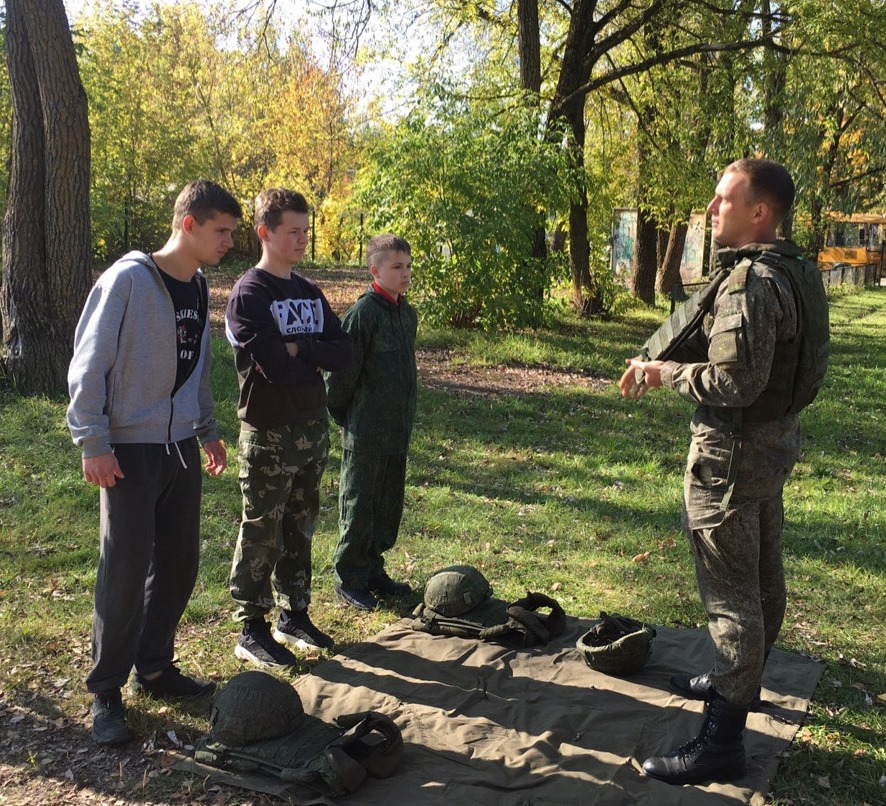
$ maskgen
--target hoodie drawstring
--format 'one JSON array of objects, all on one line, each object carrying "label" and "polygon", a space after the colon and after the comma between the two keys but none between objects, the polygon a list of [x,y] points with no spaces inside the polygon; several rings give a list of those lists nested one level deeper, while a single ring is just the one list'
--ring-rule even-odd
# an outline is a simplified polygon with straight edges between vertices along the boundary
[{"label": "hoodie drawstring", "polygon": [[[183,457],[180,449],[178,443],[171,443],[173,444],[178,455],[180,461],[183,468],[187,470],[188,467]],[[166,449],[167,455],[171,455],[169,444],[170,443],[166,443]]]}]

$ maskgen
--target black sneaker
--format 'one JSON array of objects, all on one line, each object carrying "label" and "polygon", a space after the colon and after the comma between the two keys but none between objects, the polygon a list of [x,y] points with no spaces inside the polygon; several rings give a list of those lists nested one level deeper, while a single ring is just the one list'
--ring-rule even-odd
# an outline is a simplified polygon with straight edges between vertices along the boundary
[{"label": "black sneaker", "polygon": [[127,742],[130,738],[130,733],[125,721],[125,713],[120,689],[113,689],[96,694],[91,709],[93,720],[91,735],[96,743],[104,745],[118,745]]},{"label": "black sneaker", "polygon": [[270,625],[262,617],[245,622],[242,632],[234,649],[234,653],[237,658],[251,662],[259,666],[278,668],[285,668],[297,664],[298,659],[290,650],[276,642],[271,636]]},{"label": "black sneaker", "polygon": [[389,596],[407,596],[412,595],[413,591],[411,587],[408,583],[393,580],[385,571],[381,574],[370,579],[368,586],[371,592],[376,595]]},{"label": "black sneaker", "polygon": [[325,634],[312,623],[305,608],[299,611],[281,610],[279,618],[273,637],[279,642],[290,644],[302,650],[315,648],[328,649],[332,647],[334,643],[331,637]]},{"label": "black sneaker", "polygon": [[215,682],[193,678],[182,674],[175,663],[171,663],[155,678],[149,679],[136,673],[131,684],[131,689],[134,693],[146,695],[155,698],[162,698],[198,697],[213,693],[216,688]]},{"label": "black sneaker", "polygon": [[367,611],[374,611],[378,606],[378,601],[368,588],[356,589],[347,589],[336,585],[334,589],[337,600],[344,604],[357,609]]}]

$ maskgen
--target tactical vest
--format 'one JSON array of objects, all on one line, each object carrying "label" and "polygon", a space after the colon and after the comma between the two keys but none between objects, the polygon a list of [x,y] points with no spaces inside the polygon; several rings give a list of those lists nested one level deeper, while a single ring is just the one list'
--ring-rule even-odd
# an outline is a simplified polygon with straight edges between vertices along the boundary
[{"label": "tactical vest", "polygon": [[[526,597],[512,603],[494,598],[488,598],[476,607],[457,617],[443,615],[424,604],[418,605],[414,612],[413,629],[435,635],[443,635],[477,639],[522,648],[548,643],[552,637],[559,636],[565,631],[566,613],[556,600],[541,593],[527,593]],[[538,613],[541,607],[551,608],[549,614]]]},{"label": "tactical vest", "polygon": [[738,290],[742,288],[748,271],[753,265],[763,277],[769,269],[779,272],[788,280],[794,295],[798,318],[798,334],[793,341],[776,343],[770,377],[764,390],[751,405],[743,409],[743,419],[748,422],[765,422],[799,412],[815,399],[825,376],[830,352],[828,303],[820,272],[812,261],[768,250],[764,250],[742,258],[731,270],[717,270],[706,287],[696,292],[668,318],[640,349],[644,360],[666,360],[681,346],[698,337],[704,317],[712,308],[719,289],[724,281]]},{"label": "tactical vest", "polygon": [[391,776],[400,762],[403,752],[403,742],[400,730],[390,718],[380,713],[372,711],[336,717],[337,726],[330,725],[314,717],[305,716],[303,723],[295,730],[278,738],[262,740],[239,746],[228,746],[206,737],[196,744],[194,757],[196,761],[235,772],[268,774],[327,797],[336,797],[354,792],[368,777],[383,778]]}]

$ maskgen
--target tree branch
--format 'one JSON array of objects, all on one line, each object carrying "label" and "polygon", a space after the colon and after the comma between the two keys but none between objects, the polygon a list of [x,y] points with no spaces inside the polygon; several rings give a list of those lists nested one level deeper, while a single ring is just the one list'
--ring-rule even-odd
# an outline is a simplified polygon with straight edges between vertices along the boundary
[{"label": "tree branch", "polygon": [[564,107],[577,98],[584,96],[606,85],[622,78],[649,70],[653,67],[665,65],[687,56],[702,53],[732,52],[752,49],[765,46],[768,40],[760,39],[718,44],[697,44],[662,53],[639,62],[622,67],[591,80],[571,93],[559,102],[556,108],[551,109],[551,117],[557,116]]}]

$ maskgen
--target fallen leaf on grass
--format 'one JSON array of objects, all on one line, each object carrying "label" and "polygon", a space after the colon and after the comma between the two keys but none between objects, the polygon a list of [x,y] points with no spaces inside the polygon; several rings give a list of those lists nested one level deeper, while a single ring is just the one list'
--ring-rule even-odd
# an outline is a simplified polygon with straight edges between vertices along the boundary
[{"label": "fallen leaf on grass", "polygon": [[828,776],[816,776],[816,783],[821,787],[827,789],[831,789],[831,785]]},{"label": "fallen leaf on grass", "polygon": [[647,551],[643,553],[635,555],[632,559],[632,562],[637,563],[644,563],[648,561],[652,552]]},{"label": "fallen leaf on grass", "polygon": [[886,693],[882,693],[877,695],[877,700],[881,702],[886,703]]}]

